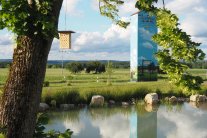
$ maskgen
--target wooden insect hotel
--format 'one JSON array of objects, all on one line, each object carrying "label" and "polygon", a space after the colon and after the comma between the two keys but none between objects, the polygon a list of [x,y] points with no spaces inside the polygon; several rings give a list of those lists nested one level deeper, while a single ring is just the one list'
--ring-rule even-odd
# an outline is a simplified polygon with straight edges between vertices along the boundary
[{"label": "wooden insect hotel", "polygon": [[72,31],[59,31],[60,43],[60,49],[71,49],[71,34],[76,32]]}]

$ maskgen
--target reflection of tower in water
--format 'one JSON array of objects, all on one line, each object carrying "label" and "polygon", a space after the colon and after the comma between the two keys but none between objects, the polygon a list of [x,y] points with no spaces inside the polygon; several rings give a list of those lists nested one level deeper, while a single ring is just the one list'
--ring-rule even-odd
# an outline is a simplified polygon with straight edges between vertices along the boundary
[{"label": "reflection of tower in water", "polygon": [[157,138],[157,111],[153,111],[154,107],[146,104],[144,112],[143,111],[141,112],[137,111],[132,113],[130,119],[130,138]]}]

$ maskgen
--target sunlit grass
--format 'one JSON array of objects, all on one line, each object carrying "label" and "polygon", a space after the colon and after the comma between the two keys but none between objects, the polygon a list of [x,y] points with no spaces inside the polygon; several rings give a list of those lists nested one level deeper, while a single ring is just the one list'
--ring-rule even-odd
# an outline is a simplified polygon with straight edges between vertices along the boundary
[{"label": "sunlit grass", "polygon": [[[177,96],[189,96],[189,94],[183,95],[180,89],[169,83],[165,75],[159,75],[159,81],[149,82],[130,82],[130,76],[129,69],[115,69],[112,78],[112,86],[108,86],[106,82],[107,82],[107,73],[97,74],[87,74],[84,72],[77,74],[72,74],[67,70],[63,70],[63,76],[62,73],[62,69],[47,69],[45,81],[49,81],[50,84],[49,87],[44,87],[43,89],[42,100],[48,103],[52,100],[56,100],[57,104],[66,103],[89,103],[92,96],[93,95],[99,94],[104,96],[106,100],[115,100],[120,102],[123,101],[128,101],[132,98],[140,99],[144,97],[146,93],[156,92],[162,96],[174,95]],[[1,90],[7,78],[8,74],[8,69],[0,69],[0,88]],[[193,69],[189,71],[195,75],[199,75],[205,78],[206,76],[206,70]],[[207,83],[204,83],[202,87],[203,88],[202,92],[205,92],[207,88]]]}]

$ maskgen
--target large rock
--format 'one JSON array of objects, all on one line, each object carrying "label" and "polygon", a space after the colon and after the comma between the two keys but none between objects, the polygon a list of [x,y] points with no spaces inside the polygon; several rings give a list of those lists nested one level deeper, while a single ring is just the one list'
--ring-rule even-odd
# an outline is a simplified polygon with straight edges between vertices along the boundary
[{"label": "large rock", "polygon": [[104,104],[104,97],[100,95],[96,95],[92,97],[90,105],[93,106],[103,106]]},{"label": "large rock", "polygon": [[49,109],[49,105],[45,103],[40,103],[39,106],[39,111],[41,112],[45,111]]},{"label": "large rock", "polygon": [[172,96],[169,100],[170,103],[175,103],[179,100],[174,96]]},{"label": "large rock", "polygon": [[164,98],[165,102],[169,102],[169,97],[166,97]]},{"label": "large rock", "polygon": [[190,101],[193,102],[205,102],[206,100],[206,96],[205,95],[201,95],[195,94],[197,95],[191,95],[190,97]]},{"label": "large rock", "polygon": [[206,100],[206,96],[204,95],[199,95],[198,102],[205,102]]},{"label": "large rock", "polygon": [[206,102],[204,103],[198,103],[199,105],[199,109],[206,111],[207,111],[207,103]]},{"label": "large rock", "polygon": [[111,105],[115,105],[116,102],[113,100],[109,100],[109,104]]},{"label": "large rock", "polygon": [[61,104],[60,107],[61,110],[68,110],[75,107],[75,105],[73,104]]},{"label": "large rock", "polygon": [[190,101],[193,102],[197,102],[198,100],[199,95],[197,94],[195,95],[191,95],[190,97]]},{"label": "large rock", "polygon": [[156,93],[150,93],[146,95],[144,101],[148,104],[156,104],[158,101],[158,94]]}]

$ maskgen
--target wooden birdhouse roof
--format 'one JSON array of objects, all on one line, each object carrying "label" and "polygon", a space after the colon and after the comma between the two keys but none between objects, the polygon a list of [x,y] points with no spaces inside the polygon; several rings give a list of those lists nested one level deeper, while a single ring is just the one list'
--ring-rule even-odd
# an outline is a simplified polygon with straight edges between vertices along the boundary
[{"label": "wooden birdhouse roof", "polygon": [[73,31],[69,30],[67,31],[58,31],[58,33],[76,33]]}]

